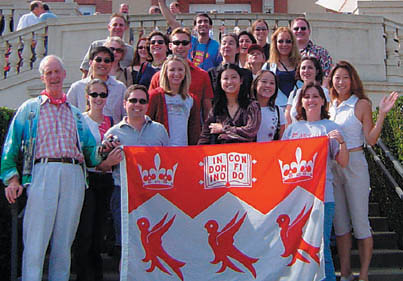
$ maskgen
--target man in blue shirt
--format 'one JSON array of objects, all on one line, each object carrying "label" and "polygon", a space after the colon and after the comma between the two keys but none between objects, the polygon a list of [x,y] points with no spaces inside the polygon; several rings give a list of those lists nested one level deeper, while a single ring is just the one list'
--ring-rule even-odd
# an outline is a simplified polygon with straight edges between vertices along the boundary
[{"label": "man in blue shirt", "polygon": [[189,54],[189,59],[197,66],[207,71],[207,70],[220,64],[221,58],[219,55],[219,44],[216,40],[211,39],[209,33],[212,26],[212,20],[208,14],[203,13],[195,16],[194,23],[194,28],[197,33],[197,38],[192,35],[192,48]]}]

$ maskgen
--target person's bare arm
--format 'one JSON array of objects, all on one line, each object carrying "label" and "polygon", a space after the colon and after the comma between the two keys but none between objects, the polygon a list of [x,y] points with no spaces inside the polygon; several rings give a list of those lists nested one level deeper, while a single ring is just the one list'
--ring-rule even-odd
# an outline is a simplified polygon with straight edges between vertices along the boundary
[{"label": "person's bare arm", "polygon": [[179,22],[177,21],[175,17],[172,13],[168,7],[165,2],[165,0],[158,0],[158,3],[161,10],[162,15],[164,16],[167,21],[168,25],[173,29],[174,29],[181,26]]}]

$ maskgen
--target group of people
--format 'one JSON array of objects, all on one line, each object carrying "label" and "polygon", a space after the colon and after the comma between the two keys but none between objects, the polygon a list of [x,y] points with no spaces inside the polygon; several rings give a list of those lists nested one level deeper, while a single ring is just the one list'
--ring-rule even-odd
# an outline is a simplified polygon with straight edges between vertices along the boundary
[{"label": "group of people", "polygon": [[[330,233],[334,224],[341,269],[341,281],[353,280],[350,264],[351,239],[352,227],[358,242],[361,262],[360,279],[367,281],[373,241],[368,219],[369,175],[363,151],[364,142],[374,144],[379,137],[385,117],[399,95],[395,92],[382,99],[379,106],[380,113],[375,125],[372,120],[371,102],[365,94],[362,83],[356,70],[349,62],[341,61],[334,65],[327,51],[310,40],[311,27],[305,18],[295,18],[289,26],[276,29],[268,43],[269,26],[262,18],[254,22],[250,31],[223,34],[218,42],[209,37],[212,21],[208,14],[198,14],[194,20],[194,35],[179,24],[163,0],[158,0],[159,7],[171,28],[169,35],[157,30],[138,40],[134,48],[122,40],[128,26],[126,17],[119,13],[113,14],[108,25],[109,37],[92,43],[80,67],[84,78],[72,84],[67,94],[62,91],[63,81],[66,75],[61,59],[51,54],[41,61],[39,70],[46,89],[38,97],[27,101],[19,108],[10,126],[2,156],[1,177],[6,186],[5,193],[9,202],[13,204],[23,191],[23,186],[27,187],[28,199],[23,228],[24,249],[22,272],[22,280],[41,281],[44,258],[48,244],[51,240],[49,280],[68,280],[70,273],[70,250],[75,237],[77,246],[73,251],[76,266],[77,280],[102,280],[102,262],[101,253],[105,218],[110,208],[114,222],[116,245],[121,246],[120,196],[121,192],[119,163],[122,159],[121,145],[158,146],[178,146],[270,141],[325,136],[330,137],[325,192],[324,239],[326,280],[336,280],[330,248]],[[21,149],[24,156],[22,175],[17,172],[17,158]]]},{"label": "group of people", "polygon": [[50,10],[49,5],[44,3],[41,1],[32,1],[30,4],[30,13],[25,14],[20,17],[22,18],[20,18],[16,29],[17,31],[35,24],[45,21],[50,18],[56,18],[57,16],[53,13]]}]

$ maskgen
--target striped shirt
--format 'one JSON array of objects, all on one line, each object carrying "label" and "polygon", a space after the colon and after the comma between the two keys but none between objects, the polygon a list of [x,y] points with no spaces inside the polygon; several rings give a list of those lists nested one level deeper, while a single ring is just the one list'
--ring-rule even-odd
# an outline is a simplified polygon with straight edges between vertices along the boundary
[{"label": "striped shirt", "polygon": [[57,106],[49,103],[49,99],[46,98],[41,105],[38,126],[37,143],[35,157],[36,159],[43,158],[59,158],[64,157],[77,159],[81,162],[85,159],[77,146],[78,142],[77,137],[76,125],[71,111],[69,107],[66,103]]}]

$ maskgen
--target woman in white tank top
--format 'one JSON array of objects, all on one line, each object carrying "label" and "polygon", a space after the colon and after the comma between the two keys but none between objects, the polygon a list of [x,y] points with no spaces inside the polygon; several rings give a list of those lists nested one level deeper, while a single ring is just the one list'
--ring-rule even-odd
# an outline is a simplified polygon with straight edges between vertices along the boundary
[{"label": "woman in white tank top", "polygon": [[351,273],[350,257],[351,245],[351,223],[354,230],[354,235],[358,240],[361,266],[359,280],[368,281],[368,271],[372,255],[373,241],[368,219],[369,179],[367,164],[362,148],[364,140],[370,145],[374,145],[379,137],[386,114],[390,111],[398,97],[397,91],[392,93],[380,101],[378,119],[374,125],[372,118],[372,109],[371,102],[364,92],[362,83],[354,67],[346,61],[341,61],[331,70],[329,87],[332,103],[329,111],[331,119],[342,127],[349,154],[349,165],[345,168],[334,166],[334,192],[336,205],[334,222],[338,252],[341,268],[341,281],[353,280],[354,278]]}]

